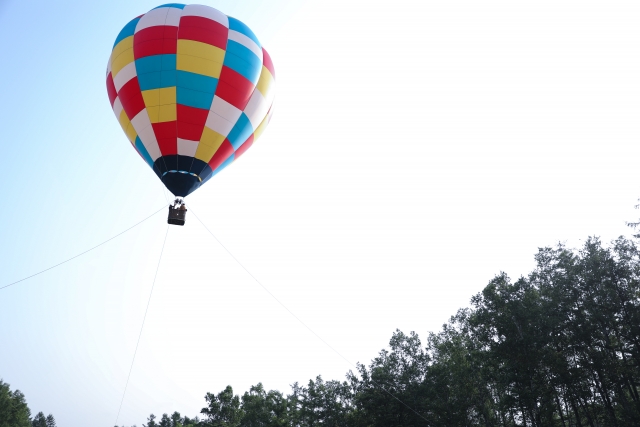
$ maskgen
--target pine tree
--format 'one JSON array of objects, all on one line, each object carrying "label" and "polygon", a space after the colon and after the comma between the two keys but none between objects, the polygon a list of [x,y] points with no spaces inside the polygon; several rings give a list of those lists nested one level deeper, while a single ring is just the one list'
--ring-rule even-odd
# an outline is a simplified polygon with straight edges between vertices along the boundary
[{"label": "pine tree", "polygon": [[47,420],[43,412],[39,412],[33,419],[31,425],[32,423],[32,427],[47,427]]},{"label": "pine tree", "polygon": [[159,424],[159,427],[171,427],[172,423],[171,419],[169,418],[168,414],[164,413]]},{"label": "pine tree", "polygon": [[24,395],[19,390],[11,391],[9,385],[0,380],[0,427],[30,427],[30,411],[26,403]]},{"label": "pine tree", "polygon": [[158,425],[155,421],[156,417],[154,414],[150,414],[150,415],[147,421],[149,422],[147,424],[143,424],[143,427],[158,427]]}]

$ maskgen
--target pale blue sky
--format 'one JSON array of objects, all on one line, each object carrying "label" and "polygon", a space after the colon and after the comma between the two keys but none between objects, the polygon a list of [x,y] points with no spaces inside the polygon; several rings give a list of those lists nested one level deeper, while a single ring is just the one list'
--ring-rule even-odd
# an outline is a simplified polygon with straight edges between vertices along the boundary
[{"label": "pale blue sky", "polygon": [[[186,200],[241,262],[286,305],[350,361],[368,362],[385,345],[394,329],[416,330],[424,339],[502,270],[515,277],[530,271],[537,247],[564,241],[574,247],[590,234],[607,240],[629,232],[623,222],[639,217],[632,207],[639,194],[640,121],[639,6],[632,2],[539,1],[532,5],[503,1],[474,2],[301,0],[228,1],[204,2],[249,24],[273,58],[278,86],[273,120],[261,139],[239,160]],[[66,2],[0,2],[0,69],[3,164],[0,192],[6,199],[0,214],[0,287],[68,258],[116,234],[165,205],[166,197],[159,180],[131,148],[110,109],[104,83],[105,66],[115,37],[126,22],[161,3],[148,1]],[[258,382],[286,392],[290,383],[322,375],[327,379],[341,379],[350,367],[270,299],[189,215],[185,228],[172,227],[119,424],[142,424],[148,414],[177,410],[193,417],[203,405],[205,391],[217,392],[230,383],[240,394]],[[167,225],[164,212],[104,247],[51,271],[0,292],[0,377],[25,393],[32,409],[55,414],[59,426],[113,425]]]}]

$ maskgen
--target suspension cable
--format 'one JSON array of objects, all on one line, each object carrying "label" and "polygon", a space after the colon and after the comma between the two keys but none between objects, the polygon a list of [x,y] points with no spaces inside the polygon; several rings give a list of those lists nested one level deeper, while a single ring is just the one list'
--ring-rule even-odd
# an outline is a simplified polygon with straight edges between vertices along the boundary
[{"label": "suspension cable", "polygon": [[171,225],[167,225],[167,228],[161,251],[153,280],[142,322],[139,334],[134,352],[122,397],[114,426],[116,427],[125,397],[132,371],[138,348],[142,334],[148,311],[153,291],[158,273],[168,234],[170,226]]},{"label": "suspension cable", "polygon": [[0,290],[4,289],[22,282],[46,272],[64,264],[87,253],[92,251],[97,248],[126,233],[144,222],[158,213],[164,209],[169,205],[167,204],[160,209],[137,223],[121,232],[97,245],[59,263],[16,281],[0,287]]},{"label": "suspension cable", "polygon": [[[212,232],[196,214],[191,206],[189,205],[191,212],[201,224],[224,250],[225,250],[248,275],[281,306],[301,324],[341,358],[357,370],[359,368],[355,365],[332,346],[305,323],[282,302],[265,286],[233,255],[230,251]],[[370,381],[375,385],[426,422],[431,426],[431,422],[389,391],[370,376]]]}]

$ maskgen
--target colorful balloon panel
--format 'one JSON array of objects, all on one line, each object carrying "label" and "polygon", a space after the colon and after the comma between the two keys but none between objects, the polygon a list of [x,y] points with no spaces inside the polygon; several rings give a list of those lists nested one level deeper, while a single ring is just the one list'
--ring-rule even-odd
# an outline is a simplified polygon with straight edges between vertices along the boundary
[{"label": "colorful balloon panel", "polygon": [[269,121],[275,92],[275,74],[272,61],[256,36],[245,24],[211,7],[200,5],[167,4],[158,7],[134,19],[123,28],[117,37],[107,67],[107,90],[114,113],[126,135],[138,153],[174,195],[183,197],[194,191],[246,151],[261,134]]}]

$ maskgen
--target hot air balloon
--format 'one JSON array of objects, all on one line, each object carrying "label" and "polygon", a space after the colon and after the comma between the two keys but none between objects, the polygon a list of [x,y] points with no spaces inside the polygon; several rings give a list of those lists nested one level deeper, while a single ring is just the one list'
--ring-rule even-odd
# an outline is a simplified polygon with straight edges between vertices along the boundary
[{"label": "hot air balloon", "polygon": [[169,191],[177,197],[177,203],[170,207],[169,222],[183,225],[186,211],[182,200],[243,154],[262,133],[270,120],[275,92],[275,73],[271,59],[254,33],[242,22],[208,6],[200,5],[164,4],[126,23],[116,38],[107,67],[106,86],[112,109],[127,137],[139,155],[154,171]]}]

